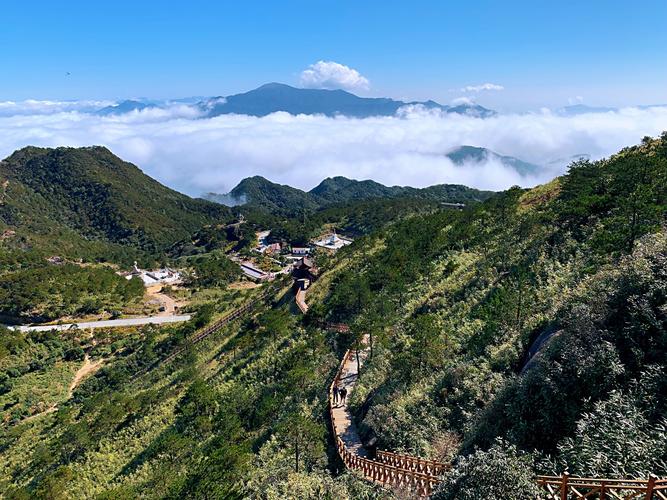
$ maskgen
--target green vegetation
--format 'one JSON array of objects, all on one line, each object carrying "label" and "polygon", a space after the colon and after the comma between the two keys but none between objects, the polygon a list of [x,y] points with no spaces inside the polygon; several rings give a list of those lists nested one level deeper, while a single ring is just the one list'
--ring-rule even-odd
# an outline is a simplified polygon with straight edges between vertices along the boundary
[{"label": "green vegetation", "polygon": [[73,375],[83,359],[84,353],[80,345],[77,332],[59,333],[49,332],[26,335],[0,327],[0,421],[6,424],[15,423],[28,416],[44,410],[51,404],[66,398],[67,390]]},{"label": "green vegetation", "polygon": [[[231,213],[225,207],[202,200],[195,200],[167,188],[144,174],[135,166],[121,160],[104,147],[47,149],[28,147],[16,152],[0,163],[0,179],[2,186],[0,208],[0,229],[15,231],[16,235],[5,240],[4,244],[25,247],[39,246],[47,240],[63,240],[67,242],[59,251],[69,247],[86,246],[80,240],[94,240],[128,245],[153,254],[208,224],[228,219]],[[83,255],[68,255],[74,257],[86,257]]]},{"label": "green vegetation", "polygon": [[[362,334],[370,334],[372,352],[351,395],[351,406],[364,440],[374,440],[379,448],[453,461],[436,498],[535,498],[535,473],[627,476],[667,475],[667,229],[667,133],[599,162],[575,162],[566,176],[530,190],[514,188],[458,211],[443,207],[437,201],[404,197],[356,200],[343,199],[305,214],[286,215],[281,209],[245,208],[247,223],[208,225],[185,235],[161,258],[177,261],[193,270],[191,287],[167,293],[192,295],[199,287],[193,321],[175,326],[96,332],[92,339],[74,332],[34,335],[0,332],[0,491],[8,498],[387,498],[393,495],[345,471],[334,449],[327,422],[327,389],[344,349],[358,345]],[[251,246],[256,227],[270,228],[280,236],[307,239],[327,225],[356,228],[356,243],[318,261],[322,276],[308,290],[309,314],[296,315],[289,281],[278,282],[266,304],[257,299],[267,286],[234,292],[222,290],[237,274],[223,252]],[[233,308],[251,301],[257,308],[195,345],[192,335]],[[26,261],[14,261],[11,252],[1,261],[5,277],[44,273],[42,256],[25,252]],[[85,353],[92,359],[106,362],[68,394],[69,380]],[[74,288],[71,307],[81,307],[79,298],[99,293],[78,284],[81,274],[65,289]],[[346,322],[352,329],[344,335],[321,330],[321,321]],[[102,268],[73,266],[80,269],[106,280]],[[25,285],[25,312],[35,303]],[[121,300],[122,287],[105,300]],[[31,389],[53,379],[42,393]]]},{"label": "green vegetation", "polygon": [[210,253],[200,256],[192,257],[181,262],[190,268],[191,272],[186,279],[186,284],[204,287],[224,286],[240,278],[241,274],[239,266],[223,255],[218,253]]},{"label": "green vegetation", "polygon": [[34,267],[19,271],[11,272],[0,276],[0,313],[20,320],[49,321],[65,316],[75,316],[92,314],[119,309],[123,305],[142,298],[144,293],[143,283],[137,277],[129,280],[116,274],[113,269],[103,266],[91,266],[83,267],[73,264],[63,264]]},{"label": "green vegetation", "polygon": [[[322,495],[332,498],[378,498],[379,490],[346,474],[333,478],[330,472],[326,433],[326,393],[323,389],[337,365],[337,353],[332,350],[333,339],[315,330],[305,330],[282,306],[259,308],[257,316],[237,322],[193,348],[187,344],[196,324],[158,329],[147,327],[128,335],[108,333],[90,353],[110,359],[103,368],[76,388],[73,399],[61,403],[55,412],[10,425],[0,436],[3,464],[0,470],[0,488],[11,498],[31,497],[54,498],[126,496],[192,498],[307,498]],[[159,362],[172,351],[185,346],[184,353],[170,364]],[[254,291],[247,291],[246,300],[253,300]]]}]

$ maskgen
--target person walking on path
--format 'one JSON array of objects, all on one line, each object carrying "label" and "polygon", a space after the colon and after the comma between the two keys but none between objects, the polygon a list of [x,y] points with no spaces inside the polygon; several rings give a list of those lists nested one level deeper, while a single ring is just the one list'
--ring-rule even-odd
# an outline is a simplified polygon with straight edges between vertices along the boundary
[{"label": "person walking on path", "polygon": [[338,402],[339,396],[339,389],[337,385],[334,385],[333,390],[333,400],[334,406],[336,406]]},{"label": "person walking on path", "polygon": [[342,405],[344,406],[346,403],[347,389],[344,387],[342,387],[339,391],[339,398]]}]

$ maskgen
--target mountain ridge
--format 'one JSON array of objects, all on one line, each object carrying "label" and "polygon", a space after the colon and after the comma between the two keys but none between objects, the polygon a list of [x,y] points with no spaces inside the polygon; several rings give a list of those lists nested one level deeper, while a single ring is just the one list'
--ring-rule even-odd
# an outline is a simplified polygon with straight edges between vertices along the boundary
[{"label": "mountain ridge", "polygon": [[442,184],[421,188],[406,186],[386,186],[372,180],[356,180],[341,176],[327,177],[311,190],[306,191],[287,185],[277,184],[261,176],[252,176],[244,179],[227,194],[206,193],[203,197],[207,200],[234,206],[239,205],[262,208],[271,212],[289,215],[322,209],[336,204],[377,199],[386,199],[407,198],[450,203],[466,203],[483,201],[494,193],[456,184]]},{"label": "mountain ridge", "polygon": [[202,199],[193,199],[167,187],[145,174],[136,166],[119,158],[106,148],[99,146],[79,148],[40,148],[31,146],[18,150],[0,162],[0,177],[4,183],[4,191],[0,208],[0,227],[4,230],[11,230],[29,237],[51,234],[57,239],[59,232],[65,231],[85,240],[96,240],[129,245],[151,251],[168,245],[206,224],[229,216],[230,210]]},{"label": "mountain ridge", "polygon": [[214,97],[198,105],[208,118],[225,114],[242,114],[261,117],[279,111],[287,112],[293,115],[304,114],[322,114],[326,116],[345,116],[357,118],[365,118],[375,116],[394,116],[402,108],[409,106],[421,106],[427,109],[437,109],[447,113],[463,114],[483,118],[494,116],[496,112],[475,104],[452,106],[442,105],[432,100],[421,102],[416,101],[408,102],[382,97],[361,97],[341,89],[332,90],[324,89],[303,89],[276,82],[272,82],[246,92],[223,97]]}]

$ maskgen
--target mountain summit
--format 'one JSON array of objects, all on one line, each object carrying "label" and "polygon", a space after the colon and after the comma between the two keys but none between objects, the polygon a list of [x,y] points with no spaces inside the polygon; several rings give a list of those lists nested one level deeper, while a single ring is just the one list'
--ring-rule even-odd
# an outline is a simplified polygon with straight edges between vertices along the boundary
[{"label": "mountain summit", "polygon": [[475,104],[458,105],[454,107],[443,105],[431,100],[423,102],[407,102],[386,98],[372,98],[360,97],[343,90],[302,89],[279,83],[269,83],[250,91],[226,97],[217,97],[201,102],[199,107],[210,117],[226,114],[241,114],[255,116],[265,116],[274,112],[283,111],[294,115],[303,114],[322,114],[328,116],[345,116],[359,118],[378,116],[393,116],[404,106],[419,106],[429,109],[437,109],[447,113],[458,113],[483,118],[494,116],[496,112]]}]

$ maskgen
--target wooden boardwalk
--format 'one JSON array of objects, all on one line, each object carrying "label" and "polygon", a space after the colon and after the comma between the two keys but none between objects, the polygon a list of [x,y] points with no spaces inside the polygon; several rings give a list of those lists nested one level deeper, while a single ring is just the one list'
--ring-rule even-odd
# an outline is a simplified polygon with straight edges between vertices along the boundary
[{"label": "wooden boardwalk", "polygon": [[348,350],[345,354],[329,389],[330,417],[339,455],[347,468],[360,472],[365,479],[386,486],[409,491],[421,497],[429,497],[434,488],[440,481],[438,476],[446,469],[447,465],[410,456],[379,451],[377,459],[371,458],[362,443],[347,404],[333,402],[333,387],[346,388],[348,400],[359,377],[358,371],[369,355],[367,344],[368,338],[363,338],[364,348],[358,351]]},{"label": "wooden boardwalk", "polygon": [[[363,446],[351,414],[349,410],[347,402],[358,379],[358,365],[363,365],[368,355],[368,351],[364,350],[359,352],[359,363],[357,363],[357,357],[354,351],[349,351],[342,363],[339,374],[337,387],[346,389],[348,396],[345,404],[339,402],[338,404],[333,402],[333,392],[330,395],[332,425],[337,437],[341,439],[349,451],[356,455],[364,457],[369,456],[366,450]],[[333,383],[330,389],[333,391]]]}]

